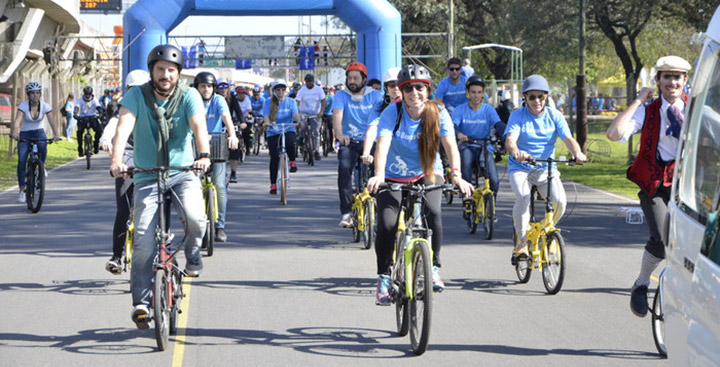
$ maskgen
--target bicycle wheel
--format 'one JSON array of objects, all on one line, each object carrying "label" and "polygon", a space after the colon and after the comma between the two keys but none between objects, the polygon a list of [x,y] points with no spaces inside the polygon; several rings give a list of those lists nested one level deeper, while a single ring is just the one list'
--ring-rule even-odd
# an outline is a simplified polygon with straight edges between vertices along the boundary
[{"label": "bicycle wheel", "polygon": [[477,216],[476,207],[474,200],[466,200],[464,203],[464,209],[465,213],[464,218],[465,216],[467,230],[469,234],[475,234],[477,226],[476,220]]},{"label": "bicycle wheel", "polygon": [[154,319],[155,333],[157,345],[160,351],[164,351],[167,346],[169,337],[170,315],[168,306],[169,304],[167,282],[167,274],[165,269],[159,269],[155,272],[153,294]]},{"label": "bicycle wheel", "polygon": [[[306,139],[307,141],[307,145],[308,163],[312,166],[314,166],[315,162],[314,156],[315,148],[314,137],[312,133],[312,131],[310,131],[307,135]],[[310,130],[310,128],[307,129]]]},{"label": "bicycle wheel", "polygon": [[484,204],[484,215],[482,219],[483,223],[483,230],[486,240],[492,240],[493,236],[494,228],[494,217],[495,209],[494,194],[488,194],[483,196]]},{"label": "bicycle wheel", "polygon": [[287,206],[287,198],[288,178],[287,176],[289,171],[288,164],[289,166],[288,157],[286,153],[281,156],[280,169],[280,184],[279,188],[281,193],[280,198],[282,204]]},{"label": "bicycle wheel", "polygon": [[93,145],[92,136],[89,131],[90,130],[86,130],[86,131],[83,138],[84,140],[84,152],[86,159],[86,169],[90,170],[91,166],[91,157],[93,153]]},{"label": "bicycle wheel", "polygon": [[413,351],[416,355],[420,355],[424,353],[428,346],[431,322],[432,300],[433,291],[430,255],[427,246],[427,242],[417,242],[413,248],[412,263],[413,299],[410,300],[408,306],[409,311],[410,333],[411,343]]},{"label": "bicycle wheel", "polygon": [[546,239],[544,255],[544,263],[542,268],[543,282],[548,293],[549,294],[555,294],[559,292],[562,286],[564,278],[565,266],[564,240],[561,234],[557,232],[553,232],[546,235]]},{"label": "bicycle wheel", "polygon": [[409,317],[408,300],[405,294],[405,278],[404,273],[405,267],[404,254],[402,250],[405,236],[402,232],[397,235],[396,242],[396,256],[397,262],[393,268],[394,271],[391,292],[392,297],[396,307],[396,321],[397,331],[399,336],[405,336],[409,331]]},{"label": "bicycle wheel", "polygon": [[39,160],[32,160],[26,177],[26,190],[25,188],[26,203],[28,208],[32,213],[36,213],[41,209],[44,198],[45,182],[44,164]]},{"label": "bicycle wheel", "polygon": [[359,217],[359,212],[358,210],[354,205],[351,216],[352,226],[352,232],[353,240],[354,242],[358,242],[360,241],[362,232],[359,229],[359,221],[363,219]]},{"label": "bicycle wheel", "polygon": [[327,129],[324,129],[322,146],[323,148],[323,156],[326,157],[329,155],[331,146],[332,146],[332,133],[330,129],[326,128]]},{"label": "bicycle wheel", "polygon": [[363,222],[364,220],[363,243],[365,249],[370,249],[375,241],[376,228],[375,217],[375,206],[374,199],[371,198],[364,203],[364,215]]},{"label": "bicycle wheel", "polygon": [[178,269],[174,269],[172,272],[172,282],[173,304],[170,310],[169,315],[169,334],[173,335],[177,334],[177,325],[179,310],[179,305],[182,298],[182,275]]},{"label": "bicycle wheel", "polygon": [[[532,271],[531,262],[530,256],[526,261],[518,261],[514,264],[517,277],[518,277],[519,283],[527,283],[530,279]],[[513,251],[518,240],[515,231],[513,231]]]},{"label": "bicycle wheel", "polygon": [[206,201],[206,214],[207,218],[206,223],[207,226],[203,240],[202,246],[206,251],[208,257],[212,256],[214,251],[215,233],[216,220],[215,216],[216,208],[216,191],[214,187],[208,187]]},{"label": "bicycle wheel", "polygon": [[651,311],[652,329],[654,341],[659,354],[663,358],[667,358],[667,347],[665,343],[665,331],[663,307],[662,300],[661,287],[658,287],[655,294]]},{"label": "bicycle wheel", "polygon": [[445,199],[446,204],[450,205],[451,204],[452,204],[454,196],[454,191],[452,190],[443,190],[443,194]]},{"label": "bicycle wheel", "polygon": [[126,231],[124,253],[124,270],[128,270],[131,269],[131,264],[132,248],[134,237],[134,217],[131,209],[131,212]]},{"label": "bicycle wheel", "polygon": [[255,139],[253,143],[253,154],[255,155],[259,155],[260,148],[261,144],[260,140],[261,136],[259,127],[258,129],[256,123],[254,129],[254,133]]}]

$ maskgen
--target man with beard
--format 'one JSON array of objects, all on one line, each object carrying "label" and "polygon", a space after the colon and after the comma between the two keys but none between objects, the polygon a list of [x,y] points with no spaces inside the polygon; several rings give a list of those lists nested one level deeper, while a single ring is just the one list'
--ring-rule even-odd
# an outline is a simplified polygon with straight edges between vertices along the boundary
[{"label": "man with beard", "polygon": [[[177,84],[184,60],[181,51],[172,45],[159,45],[152,49],[146,62],[151,74],[151,81],[139,87],[130,89],[120,103],[119,118],[112,154],[111,174],[115,177],[128,177],[121,172],[128,170],[122,159],[124,149],[131,132],[134,140],[134,164],[141,168],[152,168],[160,166],[191,166],[204,172],[210,166],[209,141],[203,101],[197,90]],[[135,235],[133,247],[131,281],[133,308],[131,318],[139,329],[149,328],[153,263],[157,250],[155,242],[155,230],[157,223],[157,192],[155,176],[151,173],[139,172],[134,175],[134,205]],[[186,260],[185,273],[193,278],[199,276],[203,267],[200,250],[206,222],[200,179],[192,172],[170,171],[166,186],[176,193],[172,197],[173,207],[184,209],[177,211],[181,222],[185,224],[185,239],[183,244]],[[194,157],[192,142],[193,137],[199,157]]]},{"label": "man with beard", "polygon": [[318,162],[321,158],[319,151],[320,142],[319,131],[320,124],[322,120],[322,114],[326,105],[326,96],[323,90],[315,85],[315,78],[313,74],[309,73],[304,76],[305,85],[297,92],[296,101],[300,115],[307,117],[307,126],[304,126],[303,129],[310,129],[314,140],[314,160]]},{"label": "man with beard", "polygon": [[340,148],[338,152],[338,189],[339,193],[341,218],[339,225],[343,227],[351,227],[352,183],[352,172],[359,155],[362,154],[363,144],[371,113],[381,105],[383,100],[383,94],[366,85],[368,75],[367,68],[362,63],[353,62],[346,69],[346,88],[338,91],[335,95],[333,103],[333,128],[336,138],[340,144]]},{"label": "man with beard", "polygon": [[468,78],[462,75],[461,62],[459,58],[452,58],[448,60],[447,67],[449,76],[439,81],[435,94],[435,99],[442,101],[450,114],[452,114],[454,108],[469,101],[468,97],[466,96],[465,85]]}]

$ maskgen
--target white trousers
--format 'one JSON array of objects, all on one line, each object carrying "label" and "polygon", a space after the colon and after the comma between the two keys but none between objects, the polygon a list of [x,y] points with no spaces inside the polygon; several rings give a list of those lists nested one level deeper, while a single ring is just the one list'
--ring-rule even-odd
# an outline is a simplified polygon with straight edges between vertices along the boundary
[{"label": "white trousers", "polygon": [[[547,196],[547,168],[528,171],[524,170],[514,171],[509,174],[510,185],[515,195],[515,202],[513,208],[513,221],[515,233],[518,234],[518,238],[524,240],[529,226],[531,189],[532,185],[538,186],[538,190],[542,197]],[[560,177],[559,171],[553,169],[553,175],[551,195],[550,200],[554,206],[553,218],[556,224],[564,213],[566,206],[566,195]],[[535,210],[536,218],[543,218],[544,214],[544,205],[536,205]]]}]

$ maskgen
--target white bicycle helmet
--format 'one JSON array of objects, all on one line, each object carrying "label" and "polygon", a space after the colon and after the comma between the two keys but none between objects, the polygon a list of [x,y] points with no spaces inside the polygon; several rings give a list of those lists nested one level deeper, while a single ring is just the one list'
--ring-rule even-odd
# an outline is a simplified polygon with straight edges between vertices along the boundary
[{"label": "white bicycle helmet", "polygon": [[383,74],[382,79],[382,83],[385,84],[385,83],[398,80],[398,75],[401,69],[400,67],[392,67],[394,68],[390,68]]},{"label": "white bicycle helmet", "polygon": [[131,71],[127,74],[125,82],[127,88],[128,87],[135,86],[139,86],[144,84],[150,81],[150,75],[147,71],[140,69],[135,70]]},{"label": "white bicycle helmet", "polygon": [[35,91],[42,91],[42,86],[40,83],[36,82],[31,82],[27,84],[25,88],[26,93],[29,93]]}]

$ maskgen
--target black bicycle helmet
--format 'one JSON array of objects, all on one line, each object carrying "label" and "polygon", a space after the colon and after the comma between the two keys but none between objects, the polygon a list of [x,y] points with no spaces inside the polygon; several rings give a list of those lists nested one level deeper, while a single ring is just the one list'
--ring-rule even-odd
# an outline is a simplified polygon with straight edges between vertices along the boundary
[{"label": "black bicycle helmet", "polygon": [[184,63],[184,58],[181,51],[176,47],[169,44],[159,45],[153,48],[150,52],[148,56],[147,61],[148,70],[152,73],[153,68],[155,63],[162,60],[167,61],[174,63],[178,66],[178,71],[181,71]]},{"label": "black bicycle helmet", "polygon": [[87,86],[83,88],[83,94],[86,95],[92,95],[93,93],[93,88],[91,86]]},{"label": "black bicycle helmet", "polygon": [[309,81],[314,81],[315,79],[314,75],[311,73],[307,73],[304,77],[304,79],[306,82]]},{"label": "black bicycle helmet", "polygon": [[432,85],[432,79],[430,75],[428,70],[423,66],[414,64],[410,64],[403,67],[398,74],[398,86],[401,87],[405,84],[418,81],[427,83]]},{"label": "black bicycle helmet", "polygon": [[471,86],[476,85],[485,88],[486,84],[483,78],[477,75],[474,75],[467,79],[465,86],[467,91]]},{"label": "black bicycle helmet", "polygon": [[297,89],[301,87],[301,84],[298,82],[294,82],[292,86],[293,89]]},{"label": "black bicycle helmet", "polygon": [[211,84],[215,89],[217,86],[217,81],[215,77],[212,73],[208,72],[200,72],[194,77],[193,84],[196,89],[198,88],[199,83],[204,83]]}]

